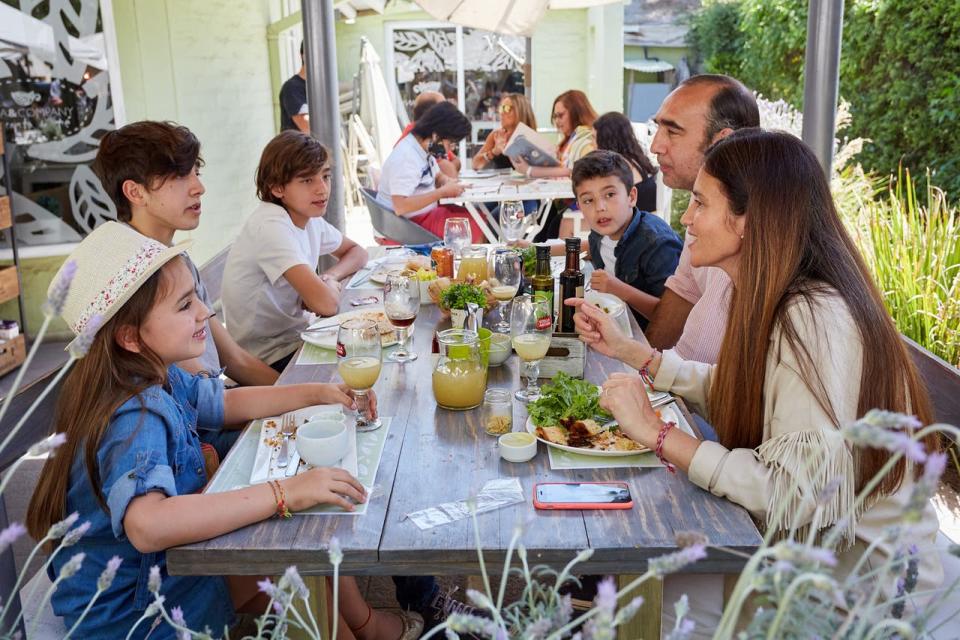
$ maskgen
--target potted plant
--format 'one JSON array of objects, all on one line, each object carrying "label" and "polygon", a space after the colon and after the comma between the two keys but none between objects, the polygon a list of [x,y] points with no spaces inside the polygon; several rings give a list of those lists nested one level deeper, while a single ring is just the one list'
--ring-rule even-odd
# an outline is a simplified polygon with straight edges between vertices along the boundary
[{"label": "potted plant", "polygon": [[448,311],[451,315],[451,320],[453,328],[462,328],[466,319],[468,303],[476,303],[480,308],[480,320],[482,324],[482,314],[487,305],[487,297],[481,286],[464,283],[455,283],[440,292],[439,306],[443,310]]}]

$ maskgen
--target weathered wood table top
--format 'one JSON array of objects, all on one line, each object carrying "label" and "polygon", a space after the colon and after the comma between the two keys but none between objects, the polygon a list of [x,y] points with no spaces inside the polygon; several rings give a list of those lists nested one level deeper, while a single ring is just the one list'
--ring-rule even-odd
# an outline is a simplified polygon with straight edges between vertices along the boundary
[{"label": "weathered wood table top", "polygon": [[[271,519],[208,541],[167,551],[169,573],[202,575],[279,574],[293,564],[305,575],[327,574],[333,570],[324,551],[332,537],[337,536],[344,551],[343,573],[396,575],[476,573],[478,568],[473,525],[470,518],[422,531],[404,516],[411,512],[474,495],[489,479],[518,477],[527,501],[478,515],[479,535],[486,562],[502,565],[511,535],[519,525],[530,562],[564,566],[580,550],[589,546],[596,551],[589,561],[579,565],[581,573],[643,573],[648,559],[676,550],[675,534],[691,530],[707,534],[710,544],[748,553],[757,548],[762,539],[746,511],[693,485],[683,473],[671,474],[663,468],[552,471],[542,442],[536,457],[528,463],[510,463],[499,459],[495,437],[483,433],[479,408],[459,413],[437,408],[430,383],[434,360],[430,352],[434,330],[448,326],[435,305],[422,305],[411,346],[421,357],[403,365],[385,362],[376,387],[381,415],[393,418],[366,515],[299,516],[289,520]],[[532,504],[533,485],[538,481],[619,480],[629,483],[635,504],[634,509],[602,511],[536,511]],[[339,381],[336,365],[298,366],[290,364],[277,384]],[[689,567],[687,571],[736,573],[746,561],[741,555],[711,548],[708,559]],[[520,362],[514,354],[503,366],[490,369],[488,387],[520,388]],[[612,372],[626,370],[623,364],[590,351],[587,360],[585,378],[600,384]],[[525,406],[514,399],[514,430],[521,430],[527,418]],[[346,291],[344,301],[370,293]]]}]

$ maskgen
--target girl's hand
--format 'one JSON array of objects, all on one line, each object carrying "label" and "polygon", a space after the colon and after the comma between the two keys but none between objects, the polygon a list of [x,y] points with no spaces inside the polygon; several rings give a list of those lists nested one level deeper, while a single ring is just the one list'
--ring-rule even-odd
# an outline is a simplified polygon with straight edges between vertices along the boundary
[{"label": "girl's hand", "polygon": [[502,129],[498,129],[492,133],[494,142],[492,150],[490,152],[493,156],[502,155],[508,140],[505,131]]},{"label": "girl's hand", "polygon": [[527,176],[527,172],[530,166],[521,156],[517,156],[515,157],[511,157],[510,160],[515,170]]},{"label": "girl's hand", "polygon": [[350,511],[354,510],[354,504],[365,502],[367,498],[366,491],[360,482],[348,472],[340,468],[321,467],[311,469],[281,481],[287,500],[287,506],[293,511],[299,511],[320,504],[328,504],[338,506]]},{"label": "girl's hand", "polygon": [[570,298],[563,301],[565,305],[577,307],[577,311],[574,316],[575,325],[581,340],[598,352],[606,356],[619,359],[628,352],[633,343],[632,339],[623,334],[616,322],[602,310],[580,298]]},{"label": "girl's hand", "polygon": [[[356,393],[343,383],[322,383],[317,385],[320,387],[320,392],[318,404],[340,404],[350,410],[356,410]],[[367,391],[368,404],[367,419],[374,419],[378,416],[376,394],[373,389]]]},{"label": "girl's hand", "polygon": [[633,440],[651,449],[655,448],[660,429],[661,421],[650,404],[645,385],[639,375],[624,373],[613,373],[609,379],[603,383],[599,405],[612,414],[619,424],[622,431]]}]

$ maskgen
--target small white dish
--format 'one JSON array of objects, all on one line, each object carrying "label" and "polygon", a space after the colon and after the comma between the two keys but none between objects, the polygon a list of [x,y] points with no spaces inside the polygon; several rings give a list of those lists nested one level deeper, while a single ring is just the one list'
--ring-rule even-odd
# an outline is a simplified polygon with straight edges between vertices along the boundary
[{"label": "small white dish", "polygon": [[498,438],[498,446],[501,458],[510,462],[525,462],[530,460],[537,454],[537,440],[532,434],[523,432],[512,432],[503,435]]},{"label": "small white dish", "polygon": [[617,297],[611,294],[594,291],[587,291],[583,298],[588,302],[600,308],[616,321],[625,334],[632,337],[632,331],[630,325],[629,311],[626,304]]},{"label": "small white dish", "polygon": [[512,349],[510,336],[504,334],[494,333],[491,336],[491,342],[489,352],[489,366],[493,367],[502,365],[511,355]]},{"label": "small white dish", "polygon": [[296,442],[297,450],[302,459],[313,466],[324,467],[334,466],[340,462],[348,452],[349,446],[349,435],[346,423],[342,415],[338,418],[331,414],[321,414],[318,419],[313,419],[299,427],[296,434]]}]

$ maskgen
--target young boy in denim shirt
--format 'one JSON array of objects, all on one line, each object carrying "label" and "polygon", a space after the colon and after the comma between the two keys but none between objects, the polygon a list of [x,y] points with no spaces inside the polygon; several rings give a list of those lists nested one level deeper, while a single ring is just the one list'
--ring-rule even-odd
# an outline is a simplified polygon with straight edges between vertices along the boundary
[{"label": "young boy in denim shirt", "polygon": [[580,208],[591,230],[588,241],[595,270],[591,276],[590,285],[593,291],[610,293],[625,301],[632,309],[641,328],[645,327],[663,292],[665,280],[676,270],[683,244],[679,236],[659,217],[636,208],[637,192],[630,167],[626,160],[616,152],[598,149],[575,162],[572,172],[572,186]]}]

